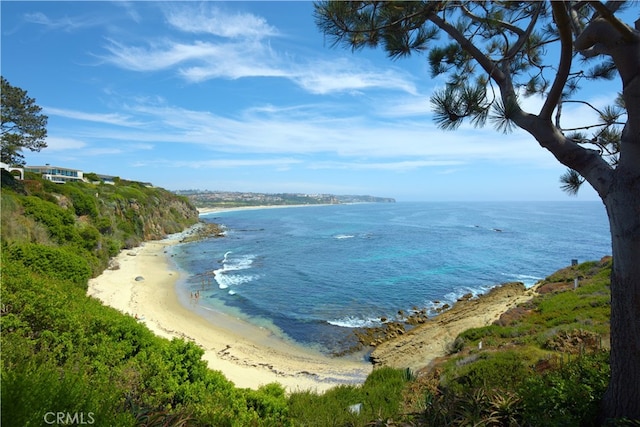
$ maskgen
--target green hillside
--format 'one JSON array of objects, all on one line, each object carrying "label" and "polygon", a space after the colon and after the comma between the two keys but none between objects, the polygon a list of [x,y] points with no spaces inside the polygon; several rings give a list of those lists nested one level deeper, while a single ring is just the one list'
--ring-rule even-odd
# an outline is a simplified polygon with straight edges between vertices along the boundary
[{"label": "green hillside", "polygon": [[202,350],[193,344],[178,340],[160,339],[133,319],[86,296],[87,280],[107,267],[108,259],[122,249],[181,230],[198,221],[197,210],[185,199],[159,188],[148,188],[140,183],[121,181],[115,185],[76,183],[54,184],[34,176],[23,182],[2,174],[2,314],[1,318],[2,370],[2,426],[40,426],[60,416],[70,424],[89,423],[99,426],[170,425],[279,425],[286,420],[286,405],[282,388],[274,385],[258,391],[236,389],[221,373],[209,370],[201,359]]},{"label": "green hillside", "polygon": [[[540,297],[505,314],[495,325],[463,332],[450,347],[450,354],[420,373],[378,367],[362,386],[341,385],[321,394],[310,391],[286,394],[281,386],[273,383],[258,390],[238,389],[219,372],[208,369],[198,345],[176,339],[170,341],[153,335],[144,325],[86,295],[87,279],[100,273],[119,250],[184,229],[198,220],[196,210],[185,198],[134,182],[120,181],[114,185],[73,183],[53,184],[30,175],[24,182],[2,175],[2,307],[0,320],[2,353],[2,426],[40,426],[59,416],[70,425],[89,424],[100,426],[419,426],[470,425],[493,426],[594,426],[598,403],[608,381],[608,336],[610,259],[586,263],[557,272],[540,285]],[[580,276],[580,287],[573,290],[573,277]],[[610,425],[633,425],[620,419]]]}]

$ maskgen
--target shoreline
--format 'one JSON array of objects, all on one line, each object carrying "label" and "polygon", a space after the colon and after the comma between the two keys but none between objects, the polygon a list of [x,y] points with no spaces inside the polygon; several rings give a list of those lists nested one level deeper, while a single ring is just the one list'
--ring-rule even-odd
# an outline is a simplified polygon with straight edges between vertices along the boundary
[{"label": "shoreline", "polygon": [[[204,350],[203,358],[211,369],[220,371],[238,387],[256,389],[263,385],[274,382],[280,383],[289,392],[305,390],[320,392],[341,384],[362,384],[374,367],[386,366],[416,370],[424,369],[434,360],[447,354],[447,346],[464,330],[490,324],[511,308],[533,298],[536,293],[536,285],[530,288],[498,285],[487,293],[476,298],[458,301],[450,308],[408,331],[371,348],[370,362],[346,357],[332,357],[279,337],[272,331],[219,311],[187,306],[198,302],[178,293],[178,284],[183,274],[172,261],[168,252],[171,246],[183,243],[201,222],[186,230],[157,241],[149,241],[136,248],[122,251],[111,261],[114,266],[106,270],[98,277],[90,279],[87,294],[124,313],[136,317],[157,335],[168,339],[180,338],[193,342]],[[277,205],[273,206],[231,208],[225,209],[256,209],[290,207]],[[222,211],[217,209],[206,212],[211,213]]]},{"label": "shoreline", "polygon": [[321,392],[340,384],[361,384],[373,368],[365,361],[357,361],[346,358],[333,358],[276,337],[268,330],[219,312],[208,312],[203,316],[187,308],[181,303],[176,287],[182,273],[173,266],[167,253],[169,247],[180,243],[185,231],[158,241],[149,241],[134,249],[122,251],[113,261],[117,268],[106,269],[100,276],[90,279],[87,294],[124,313],[136,317],[157,335],[166,338],[181,338],[193,342],[204,350],[203,358],[211,369],[219,370],[238,387],[255,389],[272,382],[280,383],[289,392],[307,390]]}]

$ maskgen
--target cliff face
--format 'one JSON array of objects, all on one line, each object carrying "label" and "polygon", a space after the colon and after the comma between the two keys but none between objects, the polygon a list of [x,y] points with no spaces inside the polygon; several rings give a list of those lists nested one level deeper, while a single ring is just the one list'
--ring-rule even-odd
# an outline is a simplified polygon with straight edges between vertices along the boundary
[{"label": "cliff face", "polygon": [[143,223],[143,240],[150,240],[159,239],[169,234],[175,233],[183,230],[186,225],[190,225],[198,221],[198,210],[186,200],[165,196],[164,199],[157,199],[153,205],[147,209],[146,214],[141,215]]},{"label": "cliff face", "polygon": [[163,238],[167,235],[181,231],[187,226],[196,223],[198,219],[198,210],[185,198],[180,197],[158,188],[149,191],[150,196],[124,199],[118,198],[113,198],[102,201],[106,215],[113,215],[115,222],[129,222],[134,226],[135,234],[143,240],[154,240]]},{"label": "cliff face", "polygon": [[108,259],[123,249],[137,246],[143,241],[163,238],[168,234],[179,232],[199,221],[197,209],[186,199],[161,188],[147,187],[140,183],[121,180],[114,185],[106,184],[75,183],[55,184],[33,176],[24,181],[17,181],[7,174],[2,174],[2,245],[13,249],[14,253],[25,253],[24,245],[41,245],[69,250],[87,259],[94,274],[98,273],[107,265]]}]

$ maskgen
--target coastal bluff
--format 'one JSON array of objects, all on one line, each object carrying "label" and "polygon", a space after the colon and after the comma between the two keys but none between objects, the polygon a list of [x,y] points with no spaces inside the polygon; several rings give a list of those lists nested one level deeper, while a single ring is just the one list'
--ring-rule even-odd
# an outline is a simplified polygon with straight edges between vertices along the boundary
[{"label": "coastal bluff", "polygon": [[375,367],[387,366],[397,368],[407,368],[417,371],[430,365],[432,361],[447,354],[449,346],[453,343],[458,335],[468,329],[489,325],[499,319],[501,315],[510,309],[530,300],[536,295],[535,287],[528,289],[520,282],[511,282],[493,288],[487,293],[476,298],[462,299],[456,302],[453,307],[428,320],[405,333],[377,345],[370,355],[370,359]]}]

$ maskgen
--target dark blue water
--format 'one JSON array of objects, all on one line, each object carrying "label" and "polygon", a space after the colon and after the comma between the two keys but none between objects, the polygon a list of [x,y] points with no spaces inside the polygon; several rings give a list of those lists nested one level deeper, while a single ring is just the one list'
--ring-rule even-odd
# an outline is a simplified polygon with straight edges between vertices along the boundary
[{"label": "dark blue water", "polygon": [[604,208],[600,202],[502,202],[498,203],[411,203],[320,206],[234,211],[213,214],[202,219],[221,224],[226,228],[226,237],[182,245],[175,248],[174,260],[191,276],[181,286],[184,293],[200,290],[200,305],[229,312],[276,331],[304,345],[314,345],[328,352],[338,351],[353,327],[379,325],[381,317],[394,318],[399,310],[409,311],[414,308],[434,310],[445,303],[450,304],[466,292],[481,293],[498,284],[511,281],[521,281],[529,286],[575,259],[582,261],[598,259],[611,252],[609,230]]}]

